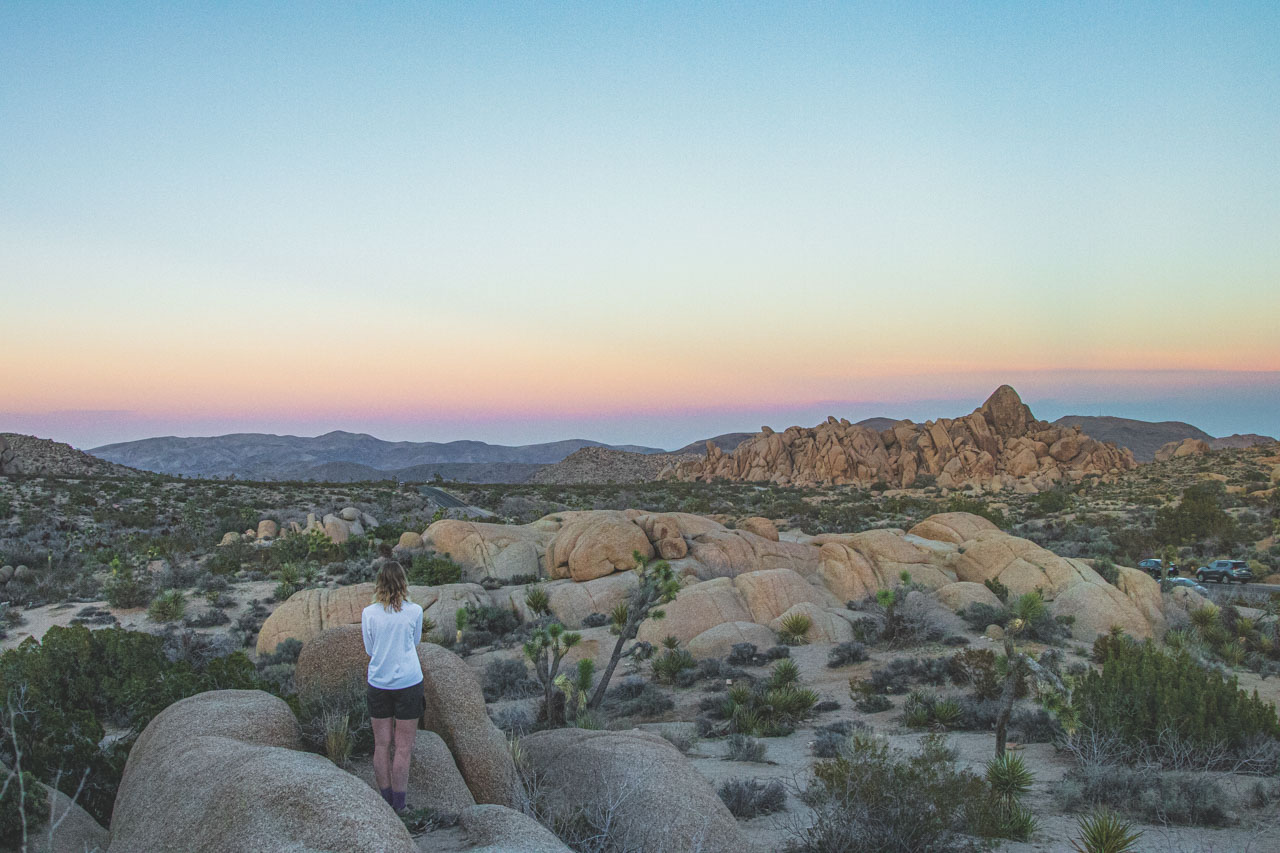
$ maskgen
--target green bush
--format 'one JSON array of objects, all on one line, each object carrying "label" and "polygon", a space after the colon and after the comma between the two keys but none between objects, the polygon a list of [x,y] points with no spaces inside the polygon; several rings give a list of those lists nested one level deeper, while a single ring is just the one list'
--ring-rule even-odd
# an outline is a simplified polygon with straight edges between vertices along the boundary
[{"label": "green bush", "polygon": [[145,572],[139,570],[130,562],[123,561],[117,556],[112,559],[109,565],[109,575],[103,586],[103,593],[109,605],[115,608],[133,608],[147,605],[151,597],[150,583]]},{"label": "green bush", "polygon": [[800,686],[798,666],[788,658],[776,662],[769,677],[752,684],[738,683],[729,689],[727,698],[721,704],[719,710],[721,718],[727,721],[729,730],[734,733],[768,737],[785,736],[793,731],[799,722],[810,717],[819,697],[813,690]]},{"label": "green bush", "polygon": [[0,842],[17,848],[24,839],[24,828],[28,837],[34,839],[37,835],[37,828],[46,822],[49,816],[49,800],[34,774],[24,771],[19,776],[1,767],[0,772],[4,774],[3,791],[0,795]]},{"label": "green bush", "polygon": [[887,850],[944,853],[969,849],[969,843],[959,831],[964,827],[967,807],[988,797],[988,788],[978,776],[957,768],[954,753],[936,736],[927,736],[915,754],[892,750],[885,741],[856,732],[836,758],[814,764],[814,777],[802,796],[815,812],[812,825],[794,830],[791,850],[795,853],[825,853],[837,850],[847,853],[880,853]]},{"label": "green bush", "polygon": [[1094,649],[1101,658],[1102,671],[1089,670],[1076,684],[1072,697],[1072,714],[1091,730],[1104,732],[1140,753],[1157,750],[1162,735],[1196,747],[1224,743],[1232,751],[1243,749],[1257,737],[1280,739],[1280,724],[1274,706],[1239,689],[1237,681],[1201,667],[1186,650],[1166,652],[1150,642],[1140,643],[1115,639]]},{"label": "green bush", "polygon": [[[192,656],[171,661],[166,652],[164,637],[112,628],[93,631],[82,625],[52,626],[38,642],[31,638],[0,656],[0,726],[0,757],[11,763],[15,739],[23,757],[23,767],[50,785],[56,780],[64,792],[71,795],[86,771],[89,775],[79,801],[102,825],[109,823],[114,797],[134,734],[104,742],[105,724],[137,734],[155,714],[181,698],[212,689],[267,689],[257,677],[252,663],[240,651],[225,657]],[[24,712],[10,717],[9,710]]]},{"label": "green bush", "polygon": [[462,568],[448,556],[431,553],[415,555],[407,574],[409,583],[417,585],[428,585],[433,586],[460,582],[462,575]]}]

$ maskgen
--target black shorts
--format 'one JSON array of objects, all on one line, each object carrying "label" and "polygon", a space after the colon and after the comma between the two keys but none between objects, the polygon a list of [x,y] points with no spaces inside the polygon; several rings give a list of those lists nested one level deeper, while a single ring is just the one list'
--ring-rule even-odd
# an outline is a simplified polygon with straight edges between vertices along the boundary
[{"label": "black shorts", "polygon": [[380,719],[394,717],[398,720],[407,720],[420,719],[424,714],[425,706],[423,682],[408,687],[399,689],[384,689],[369,685],[367,689],[367,701],[370,717]]}]

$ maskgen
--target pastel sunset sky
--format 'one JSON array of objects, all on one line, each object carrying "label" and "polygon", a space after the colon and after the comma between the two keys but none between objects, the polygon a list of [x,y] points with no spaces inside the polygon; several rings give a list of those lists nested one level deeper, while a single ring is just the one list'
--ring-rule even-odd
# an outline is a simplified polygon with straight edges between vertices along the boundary
[{"label": "pastel sunset sky", "polygon": [[32,432],[85,447],[160,434],[361,431],[391,439],[526,442],[575,437],[673,447],[716,433],[875,415],[922,418],[965,414],[1006,381],[1045,419],[1071,413],[1187,420],[1215,434],[1280,431],[1280,3],[1201,3],[83,3],[0,1],[0,431]]}]

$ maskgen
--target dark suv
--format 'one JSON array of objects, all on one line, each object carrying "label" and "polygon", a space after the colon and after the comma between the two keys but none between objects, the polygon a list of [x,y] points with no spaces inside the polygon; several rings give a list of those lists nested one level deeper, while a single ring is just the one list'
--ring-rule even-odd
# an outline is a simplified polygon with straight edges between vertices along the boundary
[{"label": "dark suv", "polygon": [[1216,560],[1207,566],[1201,567],[1196,571],[1196,578],[1201,583],[1211,580],[1221,583],[1228,583],[1235,582],[1243,584],[1253,580],[1254,576],[1246,562],[1234,560]]},{"label": "dark suv", "polygon": [[[1159,579],[1161,575],[1162,561],[1156,558],[1142,560],[1138,565],[1139,568],[1153,577]],[[1168,569],[1168,576],[1175,577],[1179,575],[1180,569],[1178,565],[1174,563],[1170,563]]]}]

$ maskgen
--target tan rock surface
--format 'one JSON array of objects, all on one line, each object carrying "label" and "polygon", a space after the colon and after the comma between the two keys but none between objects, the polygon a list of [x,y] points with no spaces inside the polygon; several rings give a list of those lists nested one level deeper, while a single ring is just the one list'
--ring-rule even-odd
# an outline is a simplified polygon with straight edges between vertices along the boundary
[{"label": "tan rock surface", "polygon": [[751,517],[744,520],[739,524],[739,528],[775,542],[779,540],[779,533],[777,528],[773,521],[769,519],[761,517]]},{"label": "tan rock surface", "polygon": [[365,651],[361,626],[357,624],[331,627],[304,643],[298,657],[294,678],[299,697],[305,701],[323,696],[334,696],[361,689],[367,682],[369,658]]},{"label": "tan rock surface", "polygon": [[776,636],[770,628],[751,622],[726,622],[708,629],[690,640],[687,645],[688,651],[697,659],[726,657],[732,650],[732,645],[740,643],[752,643],[760,649],[767,649],[776,644]]},{"label": "tan rock surface", "polygon": [[544,553],[555,532],[532,525],[506,525],[446,519],[432,523],[422,535],[424,545],[440,553],[445,554],[463,567],[465,579],[477,581],[488,576],[506,579],[520,574],[537,575],[545,574]]},{"label": "tan rock surface", "polygon": [[634,568],[635,562],[633,554],[638,551],[644,559],[651,559],[656,552],[641,527],[621,513],[601,511],[567,521],[548,546],[546,561],[548,572],[552,578],[570,577],[576,581],[585,581]]},{"label": "tan rock surface", "polygon": [[111,853],[150,853],[167,850],[207,851],[213,853],[254,850],[343,851],[373,849],[395,853],[414,853],[416,847],[402,824],[376,791],[321,756],[302,752],[296,719],[283,701],[259,691],[213,691],[183,699],[158,714],[144,730],[130,752],[113,811],[111,830]]},{"label": "tan rock surface", "polygon": [[426,706],[423,722],[425,728],[438,734],[448,747],[461,774],[477,803],[491,803],[513,807],[518,803],[519,782],[505,737],[488,716],[482,691],[476,676],[458,656],[435,644],[419,644],[418,653],[424,674],[424,691]]},{"label": "tan rock surface", "polygon": [[[428,807],[440,813],[457,813],[474,806],[475,801],[457,768],[451,753],[441,737],[432,731],[420,730],[415,733],[411,756],[407,800],[413,807]],[[355,763],[351,769],[354,774],[376,790],[377,786],[371,757],[365,757]]]},{"label": "tan rock surface", "polygon": [[531,766],[543,779],[551,805],[566,809],[616,803],[614,814],[621,847],[641,853],[748,853],[754,849],[713,788],[670,743],[657,735],[640,731],[592,731],[572,728],[535,732],[520,741]]},{"label": "tan rock surface", "polygon": [[972,538],[982,531],[999,530],[990,520],[974,514],[965,512],[947,512],[930,516],[918,523],[907,532],[912,535],[927,539],[959,545]]},{"label": "tan rock surface", "polygon": [[972,604],[978,603],[998,608],[1004,606],[997,596],[983,584],[970,582],[956,582],[939,587],[935,593],[940,602],[954,612],[958,612]]},{"label": "tan rock surface", "polygon": [[762,624],[767,624],[795,605],[804,602],[823,607],[840,604],[826,589],[810,583],[791,569],[770,569],[738,575],[733,582],[752,616],[752,621]]},{"label": "tan rock surface", "polygon": [[727,622],[749,622],[754,621],[732,580],[725,578],[718,578],[681,588],[674,602],[664,605],[665,618],[661,620],[646,620],[640,627],[637,639],[659,645],[666,636],[675,636],[683,644],[689,643],[692,639],[708,629]]},{"label": "tan rock surface", "polygon": [[793,614],[802,614],[810,620],[811,626],[804,639],[810,643],[839,643],[852,640],[854,636],[852,626],[850,622],[815,604],[808,602],[802,602],[794,605],[769,623],[769,627],[774,631],[781,633],[786,619]]}]

